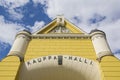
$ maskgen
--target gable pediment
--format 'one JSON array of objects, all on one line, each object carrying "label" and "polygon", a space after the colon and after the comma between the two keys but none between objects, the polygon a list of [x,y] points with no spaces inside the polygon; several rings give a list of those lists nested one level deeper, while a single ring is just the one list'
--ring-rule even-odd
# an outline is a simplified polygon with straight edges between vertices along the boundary
[{"label": "gable pediment", "polygon": [[86,32],[79,28],[74,25],[62,16],[59,16],[56,18],[51,22],[47,25],[36,32],[33,34],[44,34],[57,33],[62,33],[60,34],[65,33],[74,33],[87,34]]},{"label": "gable pediment", "polygon": [[61,25],[57,26],[53,29],[50,31],[48,32],[51,33],[72,33],[72,31],[64,26],[59,26]]}]

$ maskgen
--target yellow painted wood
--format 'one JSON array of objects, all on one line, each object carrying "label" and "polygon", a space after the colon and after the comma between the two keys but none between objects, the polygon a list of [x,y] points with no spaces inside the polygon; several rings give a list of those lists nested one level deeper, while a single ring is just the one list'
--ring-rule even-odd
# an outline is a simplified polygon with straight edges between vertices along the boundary
[{"label": "yellow painted wood", "polygon": [[103,74],[104,76],[104,80],[120,80],[120,61],[116,58],[113,56],[105,56],[107,57],[103,57],[101,63],[100,61],[100,66]]},{"label": "yellow painted wood", "polygon": [[120,80],[120,77],[106,77],[105,80]]},{"label": "yellow painted wood", "polygon": [[90,39],[32,39],[30,43],[29,44],[27,51],[26,50],[25,60],[27,60],[38,57],[42,56],[55,55],[70,55],[79,56],[95,60],[96,59],[96,55],[94,50],[93,47],[92,43]]},{"label": "yellow painted wood", "polygon": [[107,76],[113,77],[111,76],[116,77],[120,77],[120,72],[118,71],[113,71],[111,72],[108,71],[104,72],[104,74],[105,78]]},{"label": "yellow painted wood", "polygon": [[56,25],[56,21],[54,21],[49,24],[47,25],[49,26],[47,26],[42,30],[37,34],[43,34],[47,33],[53,29],[55,26],[56,28],[57,23]]},{"label": "yellow painted wood", "polygon": [[15,80],[16,75],[18,71],[20,63],[19,58],[15,56],[11,56],[7,57],[0,62],[0,80]]},{"label": "yellow painted wood", "polygon": [[66,20],[65,23],[66,21],[66,27],[71,30],[71,31],[75,33],[79,33],[83,34],[83,32],[79,29],[75,27],[77,26],[75,26]]},{"label": "yellow painted wood", "polygon": [[0,80],[15,80],[14,77],[8,76],[0,76]]},{"label": "yellow painted wood", "polygon": [[106,72],[107,71],[116,72],[120,72],[120,67],[119,66],[115,67],[117,66],[113,67],[115,66],[108,67],[110,66],[106,67],[103,67],[102,70]]}]

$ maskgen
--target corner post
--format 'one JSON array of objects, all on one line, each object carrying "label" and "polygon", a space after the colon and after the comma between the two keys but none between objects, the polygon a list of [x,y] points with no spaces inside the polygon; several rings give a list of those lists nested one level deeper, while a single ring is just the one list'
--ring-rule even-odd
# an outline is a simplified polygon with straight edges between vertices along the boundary
[{"label": "corner post", "polygon": [[14,42],[10,51],[7,56],[18,56],[20,59],[20,61],[24,61],[24,55],[25,53],[30,40],[31,40],[31,33],[25,30],[21,31],[17,34]]},{"label": "corner post", "polygon": [[100,61],[101,61],[101,58],[105,56],[109,56],[113,54],[112,53],[107,41],[105,33],[103,31],[95,29],[96,30],[92,30],[90,34],[91,36],[92,42],[97,56],[97,60]]}]

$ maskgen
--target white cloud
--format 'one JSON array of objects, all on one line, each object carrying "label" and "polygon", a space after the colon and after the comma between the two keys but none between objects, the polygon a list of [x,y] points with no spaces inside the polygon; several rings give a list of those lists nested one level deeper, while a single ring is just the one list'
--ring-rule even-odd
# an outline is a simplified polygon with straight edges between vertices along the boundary
[{"label": "white cloud", "polygon": [[116,56],[119,60],[120,58],[120,53],[117,53],[113,55]]},{"label": "white cloud", "polygon": [[[16,23],[6,22],[3,16],[0,16],[0,41],[7,43],[12,44],[15,38],[15,36],[17,33],[18,32],[25,29],[26,28],[21,25]],[[38,22],[37,20],[34,25],[35,26],[28,26],[26,27],[30,29],[32,33],[38,30],[42,27],[44,26],[42,25],[46,24],[42,21]]]},{"label": "white cloud", "polygon": [[16,13],[15,8],[20,7],[24,5],[30,1],[28,0],[0,0],[0,6],[4,6],[9,13],[10,15],[9,14],[10,18],[11,18],[15,20],[21,20],[19,19],[23,18],[23,14],[21,12],[23,11],[19,12],[21,11],[17,12]]},{"label": "white cloud", "polygon": [[116,17],[120,14],[117,13],[120,13],[119,6],[120,8],[120,1],[118,0],[109,0],[109,2],[106,0],[91,0],[93,1],[89,0],[63,0],[65,1],[59,0],[49,0],[47,5],[48,7],[47,11],[46,13],[52,18],[56,17],[56,15],[60,14],[64,14],[66,17],[70,19],[74,17],[72,16],[77,16],[81,18],[83,22],[84,21],[85,21],[92,17],[95,13],[97,13],[101,15],[107,16],[111,16],[111,18],[118,18]]},{"label": "white cloud", "polygon": [[13,23],[7,23],[9,22],[6,23],[3,16],[0,16],[0,37],[1,41],[11,44],[13,43],[15,36],[17,32],[24,29],[25,28],[21,26],[21,25]]},{"label": "white cloud", "polygon": [[39,21],[41,22],[36,21],[34,25],[35,26],[33,26],[30,28],[32,33],[33,33],[38,30],[42,27],[44,26],[45,22],[43,21]]},{"label": "white cloud", "polygon": [[8,11],[10,15],[9,17],[14,20],[21,20],[23,18],[23,14],[21,13],[16,12],[14,9],[9,9]]},{"label": "white cloud", "polygon": [[120,45],[119,47],[120,41],[120,33],[119,35],[120,31],[120,19],[116,20],[115,22],[113,22],[106,24],[101,24],[99,28],[100,29],[104,31],[106,33],[108,41],[112,50],[112,51],[116,52],[114,51],[120,50]]},{"label": "white cloud", "polygon": [[29,0],[0,0],[0,5],[5,7],[8,8],[14,8],[22,6],[29,2]]},{"label": "white cloud", "polygon": [[47,0],[33,0],[34,3],[38,3],[45,4],[47,3]]}]

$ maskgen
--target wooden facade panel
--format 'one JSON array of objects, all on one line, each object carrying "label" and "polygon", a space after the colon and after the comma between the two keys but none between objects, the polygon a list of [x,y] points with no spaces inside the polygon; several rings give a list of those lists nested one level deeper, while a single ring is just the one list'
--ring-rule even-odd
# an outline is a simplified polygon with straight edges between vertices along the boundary
[{"label": "wooden facade panel", "polygon": [[31,59],[35,57],[45,56],[50,55],[58,55],[56,54],[60,55],[58,54],[65,55],[70,55],[79,56],[91,59],[95,59],[94,60],[96,59],[96,55],[93,47],[92,42],[90,39],[83,39],[85,40],[79,39],[43,39],[45,40],[41,39],[32,39],[32,40],[29,44],[25,57],[25,60],[30,59],[31,56]]},{"label": "wooden facade panel", "polygon": [[[17,70],[19,68],[15,66],[0,66],[0,71],[3,71],[4,69],[9,70]],[[19,66],[18,64],[17,66]]]},{"label": "wooden facade panel", "polygon": [[105,77],[105,79],[103,80],[120,80],[120,76],[118,77]]},{"label": "wooden facade panel", "polygon": [[15,77],[9,76],[0,76],[0,80],[15,80]]},{"label": "wooden facade panel", "polygon": [[102,73],[103,71],[104,79],[107,80],[120,80],[120,63],[118,59],[113,56],[105,56],[107,57],[103,57],[102,61],[100,62]]},{"label": "wooden facade panel", "polygon": [[18,70],[3,70],[5,71],[0,71],[0,76],[15,76],[17,71]]},{"label": "wooden facade panel", "polygon": [[0,62],[0,80],[15,80],[16,75],[18,71],[20,63],[19,58],[15,56],[8,56],[10,57],[6,57],[6,58],[1,61],[3,62]]},{"label": "wooden facade panel", "polygon": [[109,71],[113,71],[114,73],[114,71],[118,72],[119,71],[120,73],[120,67],[102,67],[102,70],[106,72]]},{"label": "wooden facade panel", "polygon": [[120,67],[120,62],[116,61],[117,62],[101,62],[101,66],[105,67],[109,66],[107,67]]},{"label": "wooden facade panel", "polygon": [[112,72],[106,71],[108,72],[104,72],[104,76],[107,77],[120,77],[120,71],[116,71]]},{"label": "wooden facade panel", "polygon": [[120,62],[120,60],[113,56],[106,56],[102,58],[102,62],[115,62],[113,61],[118,62],[116,61]]}]

